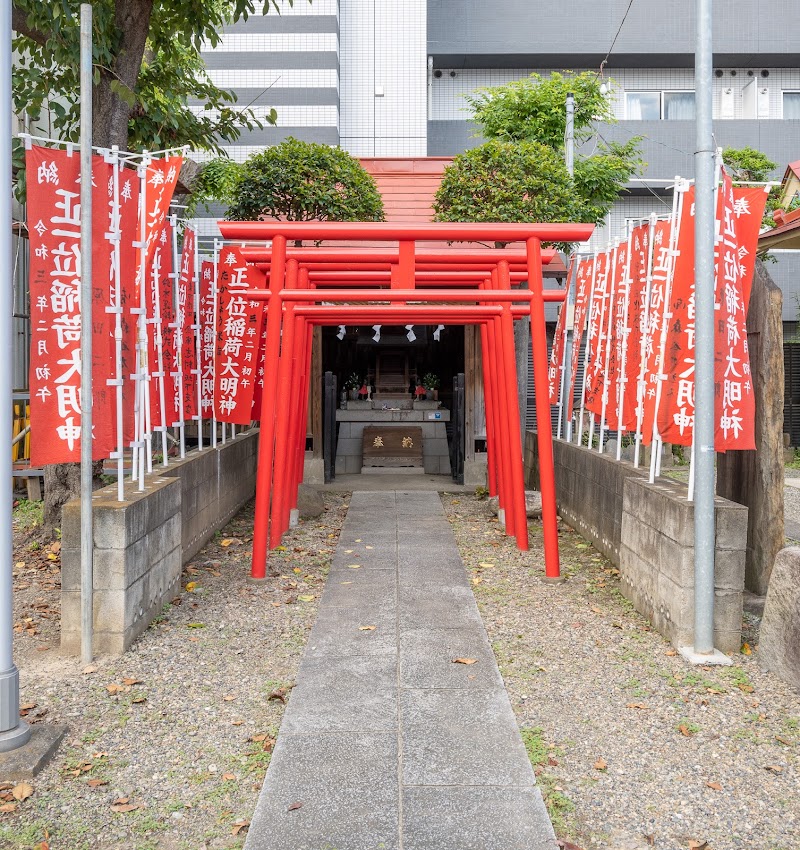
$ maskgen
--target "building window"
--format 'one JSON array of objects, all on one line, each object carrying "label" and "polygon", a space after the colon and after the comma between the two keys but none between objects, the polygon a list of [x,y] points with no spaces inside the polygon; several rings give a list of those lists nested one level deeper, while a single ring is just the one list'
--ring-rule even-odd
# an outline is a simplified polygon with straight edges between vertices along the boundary
[{"label": "building window", "polygon": [[695,120],[695,93],[691,91],[640,91],[638,92],[626,92],[626,118],[630,120]]},{"label": "building window", "polygon": [[800,120],[800,91],[783,91],[783,118],[789,120]]}]

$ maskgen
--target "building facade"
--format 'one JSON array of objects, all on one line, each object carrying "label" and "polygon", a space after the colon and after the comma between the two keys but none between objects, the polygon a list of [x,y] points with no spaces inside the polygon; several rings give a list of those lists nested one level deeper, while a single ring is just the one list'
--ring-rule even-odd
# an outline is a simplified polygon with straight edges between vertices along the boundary
[{"label": "building facade", "polygon": [[[627,220],[669,210],[671,203],[666,187],[675,176],[694,176],[694,0],[637,0],[629,7],[628,0],[575,0],[560,5],[522,0],[405,0],[401,4],[364,0],[295,0],[293,7],[282,4],[282,14],[256,15],[225,30],[220,46],[204,55],[213,82],[236,90],[240,103],[268,112],[273,105],[279,113],[277,126],[246,133],[228,152],[237,160],[289,136],[338,145],[359,157],[451,156],[481,142],[468,118],[464,96],[480,87],[501,84],[536,72],[596,70],[606,76],[617,123],[597,129],[604,139],[620,141],[640,135],[647,166],[640,180],[632,182],[593,240],[599,245],[619,236]],[[714,36],[715,67],[714,98],[715,135],[719,146],[757,147],[777,163],[776,179],[800,151],[800,5],[793,0],[730,0],[715,7]],[[800,298],[800,258],[795,252],[775,252],[779,262],[770,269],[784,291],[784,320],[795,322]],[[204,227],[209,234],[215,229],[210,219]]]}]

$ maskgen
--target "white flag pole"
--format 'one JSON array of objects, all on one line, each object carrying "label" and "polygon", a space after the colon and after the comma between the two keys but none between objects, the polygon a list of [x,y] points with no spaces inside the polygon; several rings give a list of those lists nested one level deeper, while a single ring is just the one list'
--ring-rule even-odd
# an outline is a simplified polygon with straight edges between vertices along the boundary
[{"label": "white flag pole", "polygon": [[[214,345],[212,355],[213,373],[216,377],[216,339],[218,320],[218,289],[217,285],[220,247],[220,241],[215,238],[213,252],[213,278],[211,282],[211,289],[213,301],[213,317]],[[216,448],[217,444],[217,428],[216,409],[214,403],[214,389],[212,386],[212,409],[211,432],[211,442],[212,448]]]},{"label": "white flag pole", "polygon": [[195,229],[194,283],[194,325],[196,352],[196,358],[194,374],[196,375],[197,415],[197,428],[198,452],[203,450],[202,387],[201,363],[202,359],[202,321],[200,297],[200,266],[198,233]]},{"label": "white flag pole", "polygon": [[182,355],[183,331],[185,312],[181,308],[179,292],[181,270],[181,256],[178,252],[177,243],[177,217],[174,213],[170,218],[172,223],[173,276],[173,294],[175,322],[171,326],[175,329],[174,342],[174,351],[176,371],[172,373],[177,387],[178,413],[178,420],[172,423],[173,427],[177,427],[179,431],[179,446],[181,459],[185,458],[185,434]]}]

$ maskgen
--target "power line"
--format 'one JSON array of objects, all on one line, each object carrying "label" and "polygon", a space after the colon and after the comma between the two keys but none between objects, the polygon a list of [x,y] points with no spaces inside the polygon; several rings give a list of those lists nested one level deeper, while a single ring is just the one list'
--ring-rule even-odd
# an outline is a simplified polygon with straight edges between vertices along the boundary
[{"label": "power line", "polygon": [[610,47],[600,65],[600,75],[603,76],[603,70],[612,52],[633,4],[634,0],[630,0],[628,6],[621,22]]}]

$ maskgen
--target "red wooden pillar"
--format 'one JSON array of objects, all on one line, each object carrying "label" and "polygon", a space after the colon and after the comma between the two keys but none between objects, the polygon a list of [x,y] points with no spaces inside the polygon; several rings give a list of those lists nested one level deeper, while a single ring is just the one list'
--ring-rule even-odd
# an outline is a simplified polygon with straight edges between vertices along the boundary
[{"label": "red wooden pillar", "polygon": [[256,492],[251,580],[265,581],[266,573],[270,504],[273,476],[275,421],[277,394],[278,366],[283,306],[280,293],[283,286],[286,268],[286,238],[278,235],[273,238],[269,280],[270,297],[267,308],[267,333],[265,355],[265,370],[261,412],[257,471],[256,476]]},{"label": "red wooden pillar", "polygon": [[[287,491],[288,479],[287,473],[290,465],[288,451],[288,439],[293,420],[294,406],[292,396],[293,376],[292,363],[295,327],[294,302],[286,302],[278,369],[277,406],[276,410],[275,467],[271,513],[269,547],[273,548],[279,545],[282,535],[288,526],[288,495]],[[298,272],[298,261],[290,258],[286,265],[286,290],[297,288]]]},{"label": "red wooden pillar", "polygon": [[548,383],[548,365],[541,257],[541,246],[539,238],[529,238],[526,244],[527,251],[529,288],[533,294],[531,302],[531,332],[534,381],[536,400],[536,413],[540,484],[546,578],[558,578],[560,574],[553,446]]}]

